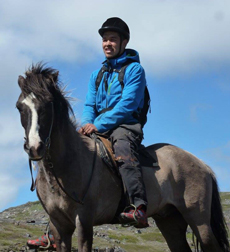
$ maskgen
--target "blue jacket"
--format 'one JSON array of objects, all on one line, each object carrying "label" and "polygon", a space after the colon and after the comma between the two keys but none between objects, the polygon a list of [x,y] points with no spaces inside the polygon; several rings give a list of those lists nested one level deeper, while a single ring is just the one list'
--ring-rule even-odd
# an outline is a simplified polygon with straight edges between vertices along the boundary
[{"label": "blue jacket", "polygon": [[[99,70],[93,72],[90,78],[86,100],[84,107],[81,123],[83,127],[86,123],[91,123],[95,125],[99,132],[103,133],[104,132],[113,129],[122,124],[133,124],[139,121],[133,117],[133,111],[138,113],[143,106],[144,102],[144,92],[146,84],[145,74],[144,70],[140,64],[139,55],[137,51],[130,49],[126,49],[124,53],[118,58],[109,60],[111,67],[119,70],[126,61],[130,58],[135,62],[131,63],[125,70],[124,83],[124,87],[122,91],[120,82],[118,80],[118,72],[105,72],[97,91],[96,90],[96,81]],[[97,113],[108,107],[113,107],[113,109],[99,115]],[[105,78],[107,78],[108,87],[107,92],[105,89]],[[104,64],[107,66],[108,63],[105,60]]]}]

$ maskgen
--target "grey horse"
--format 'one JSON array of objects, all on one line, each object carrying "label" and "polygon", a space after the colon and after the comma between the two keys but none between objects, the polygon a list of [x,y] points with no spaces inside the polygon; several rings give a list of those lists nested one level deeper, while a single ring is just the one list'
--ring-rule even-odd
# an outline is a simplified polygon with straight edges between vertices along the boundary
[{"label": "grey horse", "polygon": [[[42,205],[49,216],[51,222],[50,226],[57,246],[57,251],[71,251],[71,242],[73,233],[76,227],[78,231],[78,251],[91,252],[93,240],[93,226],[114,222],[123,190],[120,178],[108,169],[98,154],[98,147],[93,140],[88,137],[79,134],[76,130],[76,124],[73,118],[73,112],[66,95],[58,80],[58,71],[40,64],[34,65],[26,72],[25,77],[19,76],[18,81],[21,91],[16,105],[21,115],[21,123],[25,130],[25,140],[24,149],[29,154],[29,159],[37,161],[39,167],[36,182],[36,191]],[[189,225],[197,238],[203,251],[212,252],[229,251],[229,243],[216,180],[213,171],[203,162],[188,152],[169,144],[157,144],[145,148],[150,155],[156,155],[159,164],[158,168],[143,167],[143,175],[149,204],[147,212],[148,216],[153,218],[165,239],[171,251],[180,252],[192,251],[186,239],[186,230]]]}]

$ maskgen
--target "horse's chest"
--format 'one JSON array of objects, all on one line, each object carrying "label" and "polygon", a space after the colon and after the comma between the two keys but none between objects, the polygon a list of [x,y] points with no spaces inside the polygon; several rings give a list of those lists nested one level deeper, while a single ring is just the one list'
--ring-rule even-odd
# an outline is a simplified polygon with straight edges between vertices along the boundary
[{"label": "horse's chest", "polygon": [[58,211],[60,214],[60,212],[67,213],[73,208],[72,204],[70,204],[69,199],[66,194],[62,191],[53,178],[48,177],[48,179],[42,176],[38,176],[36,186],[37,184],[37,193],[39,198],[46,210],[49,215],[52,215]]},{"label": "horse's chest", "polygon": [[50,216],[63,215],[69,214],[73,212],[73,205],[64,198],[66,197],[64,197],[58,193],[51,193],[49,194],[48,194],[44,197],[40,197],[40,199],[47,212]]}]

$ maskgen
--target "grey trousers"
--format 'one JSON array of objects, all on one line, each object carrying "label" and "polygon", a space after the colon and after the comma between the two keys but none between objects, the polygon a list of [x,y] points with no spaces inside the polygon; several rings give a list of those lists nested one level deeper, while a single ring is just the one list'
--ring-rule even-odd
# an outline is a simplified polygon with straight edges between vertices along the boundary
[{"label": "grey trousers", "polygon": [[132,125],[122,125],[112,131],[110,135],[110,139],[112,143],[114,153],[117,160],[120,175],[121,175],[123,182],[130,204],[134,204],[137,207],[143,204],[147,209],[147,201],[145,187],[143,182],[141,164],[140,166],[139,158],[138,149],[143,137],[143,133],[140,124],[136,124]]}]

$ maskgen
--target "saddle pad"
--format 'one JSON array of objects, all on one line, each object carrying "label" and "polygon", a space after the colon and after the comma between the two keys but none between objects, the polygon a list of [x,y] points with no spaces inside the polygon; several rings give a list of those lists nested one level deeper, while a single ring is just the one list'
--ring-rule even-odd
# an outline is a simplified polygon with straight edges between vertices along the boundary
[{"label": "saddle pad", "polygon": [[110,141],[106,138],[102,136],[99,136],[98,134],[98,138],[100,139],[104,146],[106,150],[110,160],[112,164],[116,169],[117,167],[117,166],[114,154],[112,149],[112,145]]},{"label": "saddle pad", "polygon": [[141,166],[150,167],[158,167],[158,161],[155,150],[153,153],[153,155],[149,155],[151,154],[147,151],[147,149],[151,149],[151,146],[147,147],[147,148],[143,145],[141,145],[139,149],[139,158],[141,165]]},{"label": "saddle pad", "polygon": [[[108,138],[102,134],[96,133],[93,137],[99,144],[99,146],[101,157],[103,160],[113,171],[117,172],[117,166],[116,159],[113,152],[112,145]],[[139,158],[141,166],[150,167],[156,167],[158,166],[157,157],[155,152],[153,152],[154,154],[153,156],[149,154],[149,153],[144,145],[141,145],[139,149]],[[148,149],[152,147],[150,146],[149,146]]]},{"label": "saddle pad", "polygon": [[119,175],[115,158],[114,153],[113,155],[112,145],[111,143],[105,135],[98,133],[94,133],[89,136],[98,144],[100,157],[101,157],[104,163],[109,167],[111,171],[119,176]]}]

